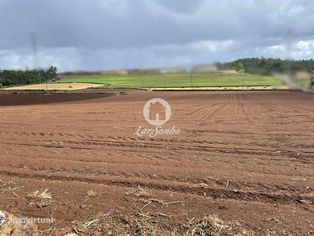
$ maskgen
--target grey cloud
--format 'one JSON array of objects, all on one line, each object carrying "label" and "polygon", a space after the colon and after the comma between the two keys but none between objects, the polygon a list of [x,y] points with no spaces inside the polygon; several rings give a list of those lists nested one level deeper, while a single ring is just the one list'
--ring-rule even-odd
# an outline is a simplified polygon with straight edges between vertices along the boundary
[{"label": "grey cloud", "polygon": [[170,0],[172,1],[166,0],[154,0],[153,2],[169,11],[170,11],[183,14],[193,13],[197,12],[204,3],[205,0],[192,0],[194,1],[188,0]]},{"label": "grey cloud", "polygon": [[[217,60],[227,60],[245,56],[262,56],[273,55],[284,56],[281,52],[272,50],[272,46],[285,44],[289,37],[297,41],[311,41],[314,37],[314,2],[305,0],[294,1],[290,0],[266,0],[262,1],[254,0],[140,0],[95,0],[91,1],[83,0],[0,0],[0,68],[5,67],[23,68],[32,64],[31,43],[31,34],[36,35],[42,64],[46,66],[52,63],[59,65],[62,70],[83,69],[94,69],[130,67],[151,67],[172,65],[205,63]],[[308,47],[306,52],[297,53],[295,57],[309,57],[314,55],[313,47]],[[209,50],[213,45],[228,41],[233,43],[227,47],[214,50]]]}]

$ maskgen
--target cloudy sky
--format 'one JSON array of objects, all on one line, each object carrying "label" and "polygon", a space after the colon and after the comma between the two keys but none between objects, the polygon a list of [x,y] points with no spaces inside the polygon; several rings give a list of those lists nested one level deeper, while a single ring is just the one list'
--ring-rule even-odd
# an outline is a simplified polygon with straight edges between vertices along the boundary
[{"label": "cloudy sky", "polygon": [[169,0],[0,0],[0,68],[7,68],[20,69],[31,68],[35,65],[43,67],[54,65],[61,71],[82,70],[102,70],[127,68],[186,66],[210,63],[216,61],[227,61],[244,57],[278,57],[309,58],[314,57],[314,1],[309,0]]}]

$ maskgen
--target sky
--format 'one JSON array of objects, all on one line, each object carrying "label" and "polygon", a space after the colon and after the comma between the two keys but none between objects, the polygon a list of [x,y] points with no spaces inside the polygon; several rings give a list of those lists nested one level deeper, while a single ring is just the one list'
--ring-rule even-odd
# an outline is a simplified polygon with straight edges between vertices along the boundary
[{"label": "sky", "polygon": [[70,71],[85,70],[89,71],[140,68],[158,68],[182,66],[188,67],[201,64],[207,64],[218,61],[229,61],[240,58],[249,57],[273,57],[303,59],[314,58],[314,1],[310,0],[176,0],[19,0],[0,0],[0,69],[21,69],[39,67],[57,66],[59,71]]}]

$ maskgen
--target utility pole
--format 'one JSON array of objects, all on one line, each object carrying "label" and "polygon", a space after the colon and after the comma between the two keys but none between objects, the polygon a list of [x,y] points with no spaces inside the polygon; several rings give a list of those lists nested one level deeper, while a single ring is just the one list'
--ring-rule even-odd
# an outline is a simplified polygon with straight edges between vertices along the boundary
[{"label": "utility pole", "polygon": [[48,94],[49,96],[48,83],[48,78],[46,81],[46,94]]},{"label": "utility pole", "polygon": [[31,41],[33,61],[33,70],[39,69],[38,68],[37,52],[37,39],[35,34],[33,33],[31,33]]},{"label": "utility pole", "polygon": [[[38,47],[37,38],[35,34],[36,33],[31,33],[31,42],[33,58],[33,70],[35,70],[39,69],[38,60]],[[48,85],[48,78],[46,81],[45,88],[46,86],[45,93],[48,94],[49,94]]]},{"label": "utility pole", "polygon": [[314,61],[312,58],[311,62],[311,66],[312,68],[311,73],[310,88],[313,89],[314,87]]},{"label": "utility pole", "polygon": [[190,73],[190,87],[192,88],[193,87],[193,83],[192,70]]}]

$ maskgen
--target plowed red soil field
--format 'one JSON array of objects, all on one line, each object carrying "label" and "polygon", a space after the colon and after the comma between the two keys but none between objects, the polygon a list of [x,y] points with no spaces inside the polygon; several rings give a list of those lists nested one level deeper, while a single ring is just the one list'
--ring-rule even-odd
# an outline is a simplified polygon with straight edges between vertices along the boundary
[{"label": "plowed red soil field", "polygon": [[[52,225],[40,225],[43,235],[61,235],[73,231],[83,235],[100,235],[126,233],[133,235],[193,235],[200,226],[199,222],[207,216],[216,219],[216,223],[231,235],[237,232],[246,235],[314,235],[314,95],[300,92],[285,91],[277,92],[165,92],[127,91],[126,95],[60,103],[40,104],[0,107],[0,209],[19,216],[49,218],[56,218]],[[166,127],[176,126],[181,129],[180,135],[162,135],[154,138],[135,136],[138,127],[153,128],[143,118],[143,106],[150,98],[163,97],[171,106],[173,114]]]}]

